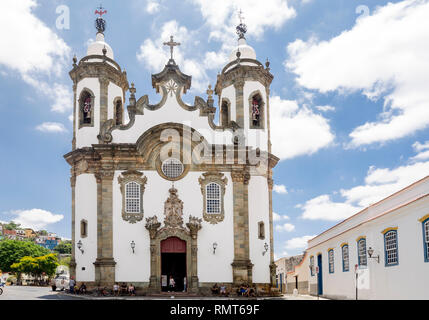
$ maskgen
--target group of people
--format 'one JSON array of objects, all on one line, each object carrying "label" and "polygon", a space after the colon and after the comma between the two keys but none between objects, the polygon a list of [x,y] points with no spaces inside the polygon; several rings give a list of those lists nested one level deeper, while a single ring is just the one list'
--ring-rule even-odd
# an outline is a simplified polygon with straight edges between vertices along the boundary
[{"label": "group of people", "polygon": [[[128,286],[125,282],[120,285],[116,282],[113,286],[113,290],[112,291],[114,296],[117,296],[127,294],[131,296],[135,296],[136,295],[136,291],[135,287],[131,282]],[[82,283],[80,287],[78,287],[75,280],[74,280],[72,276],[69,283],[69,292],[73,294],[85,294],[87,293],[87,289],[85,283]],[[104,296],[109,294],[109,293],[106,287],[102,288],[97,288],[97,291],[99,295],[103,295]]]},{"label": "group of people", "polygon": [[240,296],[250,297],[254,297],[256,296],[256,292],[254,287],[250,287],[246,284],[242,285],[238,288],[237,293]]},{"label": "group of people", "polygon": [[228,296],[228,292],[226,287],[223,283],[220,287],[216,282],[215,284],[212,288],[212,294],[224,296]]}]

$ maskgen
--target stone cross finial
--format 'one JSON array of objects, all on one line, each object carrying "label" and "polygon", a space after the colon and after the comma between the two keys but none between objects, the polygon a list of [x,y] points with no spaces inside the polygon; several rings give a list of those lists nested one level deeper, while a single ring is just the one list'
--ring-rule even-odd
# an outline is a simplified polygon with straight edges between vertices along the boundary
[{"label": "stone cross finial", "polygon": [[165,42],[162,44],[169,46],[170,48],[171,56],[170,60],[173,60],[173,50],[174,46],[178,46],[181,44],[177,42],[174,42],[173,37],[174,36],[170,36],[170,40],[169,42]]}]

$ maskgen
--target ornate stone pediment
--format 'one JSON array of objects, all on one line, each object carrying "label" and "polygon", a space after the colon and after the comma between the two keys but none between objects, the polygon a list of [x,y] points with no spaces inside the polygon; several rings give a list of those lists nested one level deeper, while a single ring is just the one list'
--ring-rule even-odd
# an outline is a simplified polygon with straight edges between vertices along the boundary
[{"label": "ornate stone pediment", "polygon": [[164,207],[164,213],[165,217],[164,219],[164,223],[166,227],[183,227],[183,202],[178,198],[177,191],[178,190],[173,187],[169,189],[170,196],[166,201]]},{"label": "ornate stone pediment", "polygon": [[170,194],[165,202],[164,207],[164,226],[160,229],[161,224],[156,215],[146,219],[146,223],[145,227],[150,233],[151,239],[156,238],[158,234],[167,232],[169,236],[174,236],[183,233],[192,236],[195,240],[198,232],[201,228],[202,219],[193,216],[189,216],[189,221],[186,225],[187,229],[183,224],[183,201],[178,198],[177,189],[173,187],[168,190]]}]

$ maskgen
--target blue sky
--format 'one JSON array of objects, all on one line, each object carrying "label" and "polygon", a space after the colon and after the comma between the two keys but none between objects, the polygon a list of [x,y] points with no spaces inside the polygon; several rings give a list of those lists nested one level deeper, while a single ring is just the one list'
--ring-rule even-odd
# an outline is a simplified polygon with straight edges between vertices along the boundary
[{"label": "blue sky", "polygon": [[[235,29],[238,8],[242,9],[248,29],[247,42],[255,49],[258,59],[263,63],[268,57],[274,78],[271,88],[272,136],[274,153],[282,159],[274,170],[275,190],[273,198],[276,257],[302,253],[307,240],[352,214],[427,175],[429,171],[429,91],[427,87],[429,80],[429,1],[317,0],[215,1],[200,0],[172,1],[105,1],[102,5],[108,10],[106,40],[114,50],[115,59],[127,72],[129,81],[135,83],[138,97],[148,93],[151,100],[158,100],[151,86],[150,74],[160,72],[170,52],[162,44],[172,33],[181,44],[174,55],[182,71],[193,76],[193,86],[184,99],[192,102],[195,94],[205,98],[208,84],[214,85],[217,74],[227,62],[227,58],[236,43]],[[71,196],[68,165],[62,156],[71,150],[72,128],[70,119],[72,83],[68,76],[73,55],[82,58],[89,42],[95,40],[94,13],[99,1],[3,0],[0,6],[6,17],[0,21],[0,38],[2,42],[0,53],[0,111],[3,120],[0,127],[0,172],[3,182],[0,187],[0,221],[16,220],[24,225],[47,229],[67,238],[71,238]],[[65,12],[69,12],[69,27],[66,20],[58,19]]]}]

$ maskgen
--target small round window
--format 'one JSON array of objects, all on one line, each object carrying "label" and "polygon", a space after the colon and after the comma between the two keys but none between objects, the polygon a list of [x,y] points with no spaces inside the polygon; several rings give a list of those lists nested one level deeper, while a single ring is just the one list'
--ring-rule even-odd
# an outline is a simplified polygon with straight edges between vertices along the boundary
[{"label": "small round window", "polygon": [[182,165],[181,161],[175,158],[169,158],[162,163],[161,169],[163,173],[167,178],[171,179],[175,179],[181,176],[184,170],[183,163]]}]

